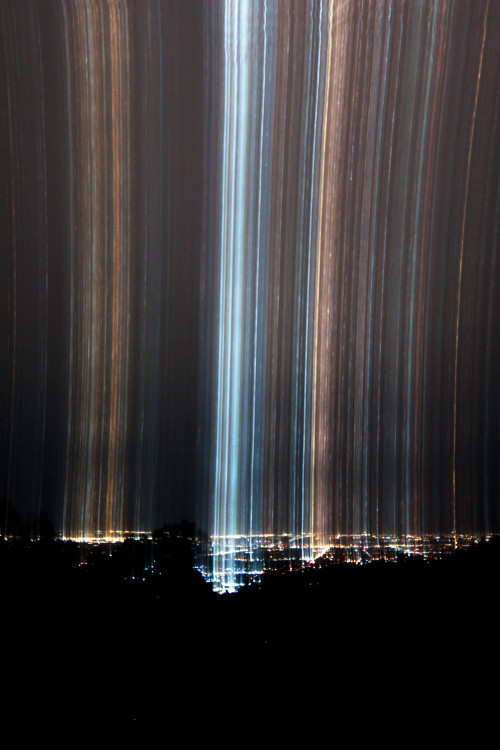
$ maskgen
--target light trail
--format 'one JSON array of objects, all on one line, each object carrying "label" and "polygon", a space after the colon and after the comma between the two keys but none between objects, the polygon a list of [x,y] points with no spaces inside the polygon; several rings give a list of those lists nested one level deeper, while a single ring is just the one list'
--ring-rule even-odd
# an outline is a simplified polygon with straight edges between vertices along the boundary
[{"label": "light trail", "polygon": [[[481,74],[489,25],[489,4],[466,11],[477,16],[468,31],[479,72],[473,98],[464,109],[443,110],[452,95],[453,56],[462,55],[456,35],[457,6],[445,0],[434,3],[267,2],[261,6],[223,2],[220,28],[213,22],[208,33],[225,41],[223,63],[214,58],[213,75],[223,81],[208,93],[220,101],[223,114],[219,132],[215,127],[211,149],[220,142],[220,179],[213,173],[214,186],[221,185],[217,200],[209,199],[207,211],[221,214],[221,238],[209,238],[218,275],[216,370],[215,467],[211,487],[212,522],[208,526],[214,546],[208,575],[221,590],[238,586],[231,540],[252,536],[257,518],[262,532],[287,532],[301,540],[303,559],[318,559],[337,533],[411,536],[448,527],[450,509],[456,529],[456,475],[460,368],[458,357],[463,262],[468,252],[467,216]],[[442,133],[452,125],[455,134],[469,122],[469,148],[460,166],[464,175],[463,211],[451,203],[451,160]],[[440,258],[442,238],[453,247],[452,227],[461,226],[458,275],[449,280]],[[458,313],[452,323],[445,307],[436,302],[445,283],[458,294]],[[444,439],[448,452],[436,479],[432,446]],[[451,433],[431,416],[438,404],[454,425]],[[272,146],[262,160],[263,122],[270,130]],[[452,352],[439,353],[452,331],[455,344]],[[449,212],[443,220],[437,211],[443,200]],[[251,549],[252,564],[258,565],[259,550]],[[439,497],[438,482],[452,490]],[[433,387],[433,371],[438,370],[438,388]],[[433,503],[426,497],[431,486]]]},{"label": "light trail", "polygon": [[128,24],[125,1],[111,0],[102,5],[80,0],[76,6],[64,4],[69,75],[68,90],[77,92],[74,103],[68,96],[68,125],[75,158],[70,176],[71,191],[72,277],[72,347],[70,355],[68,454],[63,529],[63,536],[95,536],[99,530],[109,537],[122,526],[124,501],[121,473],[117,466],[117,452],[126,435],[128,365],[125,357],[128,347],[128,261],[130,253],[128,233],[130,187],[128,145]]},{"label": "light trail", "polygon": [[124,527],[147,531],[177,515],[196,520],[206,547],[198,565],[220,590],[235,589],[247,575],[259,578],[269,541],[279,537],[303,561],[314,559],[338,536],[399,539],[403,547],[429,535],[487,533],[500,525],[498,464],[499,282],[500,4],[482,0],[192,0],[54,0],[50,3],[4,0],[0,5],[0,210],[2,251],[0,255],[0,497],[5,534],[18,506],[32,519],[49,509],[66,539],[121,539]]},{"label": "light trail", "polygon": [[456,463],[457,443],[457,407],[458,373],[459,337],[462,300],[462,283],[467,207],[470,179],[472,151],[474,140],[476,123],[478,99],[480,88],[483,65],[489,6],[489,0],[487,0],[484,15],[484,22],[474,101],[467,158],[466,180],[465,184],[463,216],[461,230],[457,298],[456,309],[455,344],[453,390],[453,446],[452,469],[452,484],[453,488],[452,503],[453,531],[456,541],[457,527],[457,498],[456,475],[457,467]]}]

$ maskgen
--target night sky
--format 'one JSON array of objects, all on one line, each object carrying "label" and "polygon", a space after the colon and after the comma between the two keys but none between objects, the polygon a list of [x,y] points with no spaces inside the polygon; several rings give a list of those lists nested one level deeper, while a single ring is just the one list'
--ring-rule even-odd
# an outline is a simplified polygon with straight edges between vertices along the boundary
[{"label": "night sky", "polygon": [[59,532],[71,538],[150,528],[187,517],[212,534],[272,533],[311,534],[317,547],[335,533],[407,534],[499,531],[500,483],[500,2],[489,0],[1,0],[0,11],[0,496],[27,518],[47,512]]}]

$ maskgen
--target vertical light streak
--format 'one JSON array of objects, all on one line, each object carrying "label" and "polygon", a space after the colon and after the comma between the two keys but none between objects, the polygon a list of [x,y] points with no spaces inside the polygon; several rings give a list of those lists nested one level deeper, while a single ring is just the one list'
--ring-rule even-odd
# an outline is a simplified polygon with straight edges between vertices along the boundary
[{"label": "vertical light streak", "polygon": [[71,148],[70,177],[71,282],[72,286],[68,414],[68,447],[63,534],[72,537],[112,537],[123,529],[124,493],[126,463],[123,451],[126,444],[127,414],[129,323],[129,172],[128,83],[129,79],[128,17],[126,0],[110,0],[100,5],[88,0],[79,0],[76,5],[63,3],[66,35],[69,140]]},{"label": "vertical light streak", "polygon": [[453,444],[452,467],[452,505],[453,531],[456,547],[457,541],[457,498],[456,475],[457,427],[458,363],[459,341],[462,291],[462,279],[467,211],[472,153],[474,141],[478,102],[483,64],[489,6],[489,0],[487,0],[484,16],[481,48],[476,83],[468,150],[462,218],[459,258],[457,298],[457,306],[455,332],[454,373],[453,381],[454,385],[453,400]]},{"label": "vertical light streak", "polygon": [[[73,537],[116,536],[131,515],[140,526],[144,505],[164,496],[167,517],[179,501],[172,463],[195,452],[168,449],[195,439],[189,429],[175,436],[177,425],[196,420],[194,407],[182,405],[182,367],[193,365],[186,379],[198,377],[194,351],[183,359],[202,303],[203,386],[200,390],[202,503],[211,520],[202,525],[213,541],[209,574],[221,591],[235,589],[245,575],[258,575],[265,559],[259,535],[286,535],[296,560],[314,557],[338,535],[360,538],[468,531],[497,520],[496,334],[497,330],[498,160],[498,8],[488,0],[400,2],[396,0],[210,0],[194,5],[206,20],[206,122],[193,122],[195,80],[203,65],[201,54],[188,66],[176,29],[196,29],[185,38],[200,40],[201,28],[182,3],[157,0],[57,0],[46,7],[28,0],[5,0],[0,7],[2,146],[0,217],[4,223],[0,261],[2,354],[7,362],[0,377],[2,470],[0,489],[8,504],[22,497],[33,512],[54,487],[63,495],[64,535]],[[203,288],[187,316],[176,308],[189,279]],[[53,416],[47,406],[61,382],[65,397]],[[199,218],[200,185],[205,166],[205,214]],[[54,458],[48,471],[47,446],[65,445]],[[185,232],[184,218],[207,231]],[[62,35],[49,50],[52,28]],[[52,158],[61,128],[61,153]],[[185,255],[191,266],[177,276]]]},{"label": "vertical light streak", "polygon": [[120,115],[119,111],[120,99],[117,12],[116,3],[111,0],[109,5],[110,19],[111,65],[112,157],[112,193],[113,211],[112,270],[111,379],[111,401],[108,456],[109,465],[108,472],[108,483],[106,499],[106,529],[108,537],[113,528],[113,511],[115,496],[115,483],[117,428],[119,357],[120,327],[119,323],[120,313],[120,293],[121,213],[120,197],[121,187],[120,164]]},{"label": "vertical light streak", "polygon": [[248,120],[251,11],[250,3],[243,0],[239,3],[225,2],[223,12],[224,34],[224,99],[221,204],[221,230],[218,252],[220,260],[218,323],[219,336],[218,345],[216,446],[213,531],[215,568],[213,575],[223,589],[233,590],[236,582],[234,552],[234,542],[240,509],[244,504],[245,487],[242,478],[245,474],[242,440],[244,428],[242,395],[242,366],[248,330],[245,326],[244,293],[244,271],[247,251],[245,231],[246,221],[247,189]]},{"label": "vertical light streak", "polygon": [[[317,401],[318,373],[320,314],[320,286],[322,270],[323,249],[325,182],[326,163],[328,152],[328,146],[330,103],[332,81],[331,80],[334,49],[333,45],[334,11],[334,1],[329,3],[328,22],[328,28],[326,84],[326,92],[324,110],[323,140],[321,153],[319,210],[318,223],[318,237],[316,266],[314,332],[314,343],[313,392],[311,481],[311,526],[310,530],[311,538],[311,548],[310,555],[313,559],[317,553],[318,549],[322,549],[325,543],[324,534],[318,531],[318,514],[316,506],[317,480],[317,438],[318,420],[317,415],[318,405]],[[319,523],[324,530],[323,518],[320,517]],[[322,456],[322,463],[321,470],[324,471],[324,456]],[[324,487],[322,487],[322,498],[324,499]],[[324,440],[323,433],[320,437],[320,441]],[[325,512],[322,507],[321,513]]]},{"label": "vertical light streak", "polygon": [[125,397],[127,386],[127,351],[128,347],[127,314],[128,275],[126,266],[129,250],[126,222],[129,212],[126,202],[129,190],[127,171],[129,161],[127,152],[128,132],[122,132],[126,127],[128,116],[127,106],[128,50],[126,5],[112,1],[109,6],[110,18],[111,67],[112,155],[112,191],[113,213],[112,238],[112,286],[111,399],[108,458],[109,464],[106,503],[106,535],[111,537],[115,528],[123,528],[123,480],[116,477],[116,452],[118,439],[123,440],[125,432],[126,406]]}]

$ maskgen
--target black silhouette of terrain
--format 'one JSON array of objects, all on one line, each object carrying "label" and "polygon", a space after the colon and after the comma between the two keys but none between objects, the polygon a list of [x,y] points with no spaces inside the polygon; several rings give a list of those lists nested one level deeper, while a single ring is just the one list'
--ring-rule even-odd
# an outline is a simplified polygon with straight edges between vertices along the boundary
[{"label": "black silhouette of terrain", "polygon": [[500,536],[461,550],[443,560],[429,562],[403,555],[397,563],[341,564],[282,575],[265,574],[260,586],[244,587],[235,594],[217,595],[193,567],[192,529],[186,524],[158,531],[153,541],[126,541],[110,550],[103,544],[94,549],[50,538],[50,533],[34,542],[26,538],[0,539],[0,577],[3,595],[4,684],[9,688],[3,714],[7,721],[63,722],[161,728],[174,721],[191,733],[222,716],[270,715],[275,721],[287,705],[287,722],[317,715],[341,724],[387,717],[404,723],[437,721],[455,726],[478,725],[496,714],[498,695],[490,678],[498,673],[498,587],[500,559]]}]

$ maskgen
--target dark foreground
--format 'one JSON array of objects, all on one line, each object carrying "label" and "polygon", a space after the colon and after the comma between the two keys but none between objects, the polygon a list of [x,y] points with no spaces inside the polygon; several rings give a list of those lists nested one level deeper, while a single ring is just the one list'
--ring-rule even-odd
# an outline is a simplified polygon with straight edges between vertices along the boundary
[{"label": "dark foreground", "polygon": [[143,554],[141,547],[125,548],[126,558],[112,564],[100,557],[77,564],[82,551],[72,544],[52,541],[0,543],[0,568],[3,596],[3,682],[8,694],[2,705],[3,722],[22,728],[28,723],[54,733],[63,726],[90,728],[100,725],[182,732],[184,736],[224,734],[237,722],[242,737],[249,737],[264,718],[272,718],[276,741],[300,724],[310,724],[310,731],[326,723],[332,733],[355,734],[366,729],[403,727],[412,735],[437,722],[441,727],[481,729],[495,721],[498,711],[499,628],[497,611],[500,562],[499,537],[459,552],[445,560],[428,563],[410,558],[394,563],[333,566],[327,569],[265,578],[260,589],[247,588],[232,595],[216,596],[192,568],[186,546],[167,553],[162,576],[123,580],[123,565]]}]

